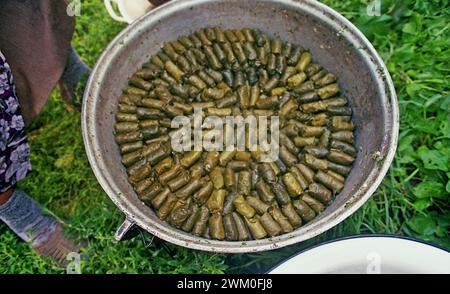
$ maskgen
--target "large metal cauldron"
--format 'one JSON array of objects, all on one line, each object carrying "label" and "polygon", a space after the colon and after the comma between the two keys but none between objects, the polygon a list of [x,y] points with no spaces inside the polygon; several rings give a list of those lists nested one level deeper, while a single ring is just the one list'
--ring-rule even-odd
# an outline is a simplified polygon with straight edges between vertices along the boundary
[{"label": "large metal cauldron", "polygon": [[[117,239],[122,238],[131,227],[139,227],[162,239],[188,248],[225,253],[238,253],[271,250],[309,239],[333,227],[349,216],[371,197],[386,173],[393,159],[397,142],[399,122],[395,90],[389,74],[377,53],[360,31],[346,19],[328,7],[315,1],[259,0],[187,0],[183,1],[172,1],[150,12],[128,27],[115,38],[98,61],[88,84],[84,99],[82,115],[82,130],[88,158],[99,183],[118,208],[125,214],[126,220],[116,234]],[[271,35],[278,34],[285,40],[302,45],[310,50],[314,58],[331,72],[338,74],[340,85],[354,110],[354,120],[358,127],[356,131],[356,142],[359,151],[353,169],[346,182],[345,187],[332,204],[316,219],[290,233],[269,239],[244,242],[229,242],[203,239],[178,230],[159,220],[151,209],[145,206],[137,197],[127,179],[126,171],[121,164],[119,150],[113,138],[113,124],[119,96],[128,79],[153,53],[157,52],[164,42],[176,39],[197,29],[209,26],[218,26],[224,29],[242,27],[257,28]]]}]

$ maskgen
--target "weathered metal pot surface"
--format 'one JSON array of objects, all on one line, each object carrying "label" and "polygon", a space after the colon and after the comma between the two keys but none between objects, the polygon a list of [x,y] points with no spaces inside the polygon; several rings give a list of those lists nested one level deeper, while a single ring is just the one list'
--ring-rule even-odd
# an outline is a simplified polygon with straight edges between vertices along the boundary
[{"label": "weathered metal pot surface", "polygon": [[[88,84],[83,103],[82,120],[83,135],[87,154],[94,173],[106,193],[125,215],[127,220],[120,231],[121,236],[133,223],[161,239],[189,248],[215,252],[234,253],[252,252],[275,249],[309,239],[333,227],[349,216],[371,197],[385,175],[394,156],[398,134],[398,107],[393,84],[384,64],[372,46],[357,28],[339,14],[328,7],[315,1],[261,0],[189,0],[185,1],[172,1],[150,12],[128,27],[115,38],[98,61]],[[356,135],[358,155],[344,189],[330,206],[316,219],[290,233],[269,239],[244,242],[236,242],[209,240],[197,237],[176,229],[157,218],[153,211],[140,201],[127,180],[127,174],[121,163],[119,151],[113,137],[113,124],[119,96],[128,79],[151,55],[158,51],[164,42],[172,40],[200,28],[218,26],[224,29],[243,27],[257,28],[270,35],[279,34],[284,40],[300,44],[311,51],[313,58],[330,71],[338,75],[340,85],[354,110],[353,118],[357,126]]]}]

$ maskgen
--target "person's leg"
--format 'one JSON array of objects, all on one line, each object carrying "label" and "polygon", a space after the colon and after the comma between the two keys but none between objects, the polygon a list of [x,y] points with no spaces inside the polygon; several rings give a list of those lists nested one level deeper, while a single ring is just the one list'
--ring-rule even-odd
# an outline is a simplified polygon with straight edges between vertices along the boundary
[{"label": "person's leg", "polygon": [[61,226],[53,216],[44,213],[40,205],[19,189],[15,189],[17,182],[21,180],[31,171],[30,154],[30,149],[25,131],[25,126],[15,89],[15,83],[9,65],[0,50],[0,194],[0,221],[3,222],[23,240],[29,243],[34,248],[38,254],[50,256],[62,263],[69,252],[78,251],[78,245],[63,237]]},{"label": "person's leg", "polygon": [[7,200],[0,204],[0,220],[4,222],[13,232],[23,240],[31,245],[35,249],[38,254],[52,257],[64,265],[66,256],[71,252],[79,252],[79,247],[75,243],[65,238],[62,232],[62,227],[53,216],[44,213],[41,206],[20,189],[9,189],[6,195],[4,192],[0,197],[0,199]]},{"label": "person's leg", "polygon": [[69,55],[67,59],[66,65],[64,71],[58,84],[63,100],[67,108],[71,111],[71,106],[80,107],[82,102],[78,99],[83,95],[85,83],[84,83],[91,72],[91,70],[81,59],[73,47],[71,46]]},{"label": "person's leg", "polygon": [[2,205],[8,201],[11,197],[13,193],[13,189],[11,189],[5,192],[0,194],[0,205]]},{"label": "person's leg", "polygon": [[23,240],[29,243],[34,247],[40,246],[48,240],[50,235],[56,230],[57,222],[54,217],[44,214],[40,205],[19,189],[10,189],[12,193],[8,200],[4,203],[0,205],[0,219]]}]

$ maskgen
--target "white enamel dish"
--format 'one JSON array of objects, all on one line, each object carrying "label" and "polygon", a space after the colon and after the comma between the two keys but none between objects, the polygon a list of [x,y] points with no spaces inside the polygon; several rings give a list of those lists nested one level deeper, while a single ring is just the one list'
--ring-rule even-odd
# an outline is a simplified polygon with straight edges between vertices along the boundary
[{"label": "white enamel dish", "polygon": [[384,274],[450,274],[450,253],[443,249],[422,241],[395,236],[381,235],[366,236],[347,237],[346,238],[324,243],[301,252],[281,263],[270,270],[269,274],[375,274],[379,273]]}]

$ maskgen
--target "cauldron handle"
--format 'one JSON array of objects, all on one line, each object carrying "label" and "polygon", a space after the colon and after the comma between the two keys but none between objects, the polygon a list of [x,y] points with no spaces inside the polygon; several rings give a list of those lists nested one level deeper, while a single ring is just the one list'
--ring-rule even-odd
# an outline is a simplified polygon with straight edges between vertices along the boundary
[{"label": "cauldron handle", "polygon": [[134,221],[126,218],[116,232],[114,238],[116,241],[127,240],[131,239],[139,235],[141,236],[143,244],[147,248],[151,246],[152,244],[156,244],[160,246],[174,259],[175,254],[173,250],[166,244],[166,242],[150,234],[151,238],[148,240],[145,236],[146,231],[136,225]]},{"label": "cauldron handle", "polygon": [[133,220],[128,219],[127,217],[117,230],[114,236],[115,241],[127,240],[131,239],[138,235],[139,233],[138,227]]}]

